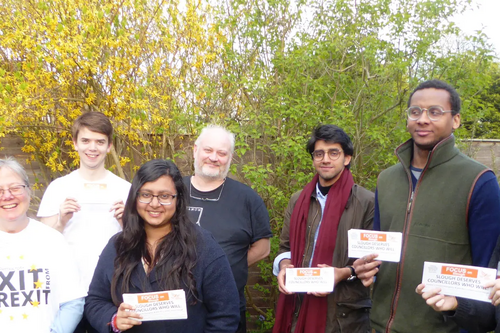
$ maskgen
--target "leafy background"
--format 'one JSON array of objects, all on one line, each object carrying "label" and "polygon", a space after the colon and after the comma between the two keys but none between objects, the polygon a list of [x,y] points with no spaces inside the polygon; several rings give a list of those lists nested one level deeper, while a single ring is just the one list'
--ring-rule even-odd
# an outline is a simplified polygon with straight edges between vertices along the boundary
[{"label": "leafy background", "polygon": [[[280,234],[284,209],[292,193],[301,188],[311,179],[313,172],[305,144],[312,129],[320,123],[334,123],[350,134],[356,147],[351,169],[357,183],[374,190],[378,173],[396,161],[392,150],[407,138],[405,110],[409,92],[421,81],[432,78],[444,79],[457,88],[463,99],[462,126],[456,133],[458,138],[500,138],[500,69],[485,35],[465,36],[449,19],[474,3],[466,0],[251,0],[247,1],[171,0],[59,0],[47,1],[25,0],[0,0],[0,140],[7,135],[21,136],[27,161],[42,168],[34,186],[42,191],[52,180],[78,167],[78,156],[71,145],[71,124],[82,112],[97,111],[109,116],[115,128],[114,144],[107,167],[129,181],[142,163],[153,158],[173,158],[190,173],[192,140],[207,123],[217,123],[226,126],[237,135],[235,162],[232,167],[233,175],[252,186],[264,199],[269,210],[274,234]],[[277,251],[278,239],[274,237],[270,259],[259,263],[260,282],[251,287],[252,292],[264,297],[265,302],[258,304],[250,298],[249,305],[260,318],[252,327],[264,331],[272,326],[277,289],[271,274],[271,260]]]}]

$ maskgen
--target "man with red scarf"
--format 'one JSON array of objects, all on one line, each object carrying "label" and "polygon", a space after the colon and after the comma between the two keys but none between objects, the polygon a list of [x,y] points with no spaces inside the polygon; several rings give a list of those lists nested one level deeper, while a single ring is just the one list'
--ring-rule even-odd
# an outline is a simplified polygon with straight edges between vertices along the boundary
[{"label": "man with red scarf", "polygon": [[[347,253],[348,240],[347,233],[349,229],[372,229],[374,210],[374,194],[354,183],[349,167],[353,154],[353,145],[348,135],[340,128],[334,125],[323,125],[316,128],[307,144],[307,150],[311,155],[314,167],[317,173],[311,182],[302,190],[293,195],[285,212],[284,223],[281,235],[279,251],[274,263],[274,272],[278,279],[280,294],[273,333],[364,332],[370,332],[369,312],[371,305],[369,290],[356,277],[355,271],[352,266],[354,259],[349,259]],[[333,265],[335,272],[334,293],[317,293],[297,294],[289,292],[285,287],[286,275],[286,268],[297,267],[324,267]]]}]

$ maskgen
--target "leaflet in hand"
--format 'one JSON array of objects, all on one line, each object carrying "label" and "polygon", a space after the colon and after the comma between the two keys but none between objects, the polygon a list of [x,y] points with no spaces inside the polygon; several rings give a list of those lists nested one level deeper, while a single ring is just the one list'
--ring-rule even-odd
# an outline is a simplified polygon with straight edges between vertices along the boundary
[{"label": "leaflet in hand", "polygon": [[356,229],[350,229],[348,232],[348,256],[351,258],[360,258],[370,254],[378,254],[377,260],[393,262],[399,262],[401,257],[402,237],[402,233],[398,232],[387,232]]},{"label": "leaflet in hand", "polygon": [[286,281],[285,285],[289,292],[332,292],[334,287],[334,267],[328,267],[322,268],[317,267],[313,268],[286,268]]},{"label": "leaflet in hand", "polygon": [[425,285],[424,292],[437,287],[441,288],[440,294],[472,299],[481,301],[490,302],[488,298],[491,288],[483,288],[482,286],[485,282],[496,278],[496,269],[479,267],[431,262],[424,262],[422,281]]},{"label": "leaflet in hand", "polygon": [[123,294],[123,302],[135,306],[135,310],[134,311],[143,316],[142,321],[164,320],[181,319],[187,319],[187,311],[185,293],[183,289],[175,290],[158,292],[127,294]]}]

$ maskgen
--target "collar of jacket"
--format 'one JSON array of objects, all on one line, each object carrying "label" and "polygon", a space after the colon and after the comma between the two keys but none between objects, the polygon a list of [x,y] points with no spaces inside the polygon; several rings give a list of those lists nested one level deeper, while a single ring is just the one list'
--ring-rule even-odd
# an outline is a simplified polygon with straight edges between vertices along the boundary
[{"label": "collar of jacket", "polygon": [[[455,138],[452,133],[450,136],[437,143],[434,148],[430,152],[424,169],[432,168],[441,164],[445,163],[450,160],[460,152],[455,146]],[[404,143],[399,146],[395,149],[395,153],[399,160],[405,168],[409,169],[413,155],[413,149],[414,143],[413,139],[409,139]]]},{"label": "collar of jacket", "polygon": [[[351,202],[353,199],[353,193],[354,195],[356,194],[357,184],[354,184],[351,190],[351,195],[350,195],[346,204],[345,209],[346,209],[350,206]],[[314,191],[311,193],[311,197],[313,200],[317,200],[317,190],[318,190],[317,186],[316,186]]]}]

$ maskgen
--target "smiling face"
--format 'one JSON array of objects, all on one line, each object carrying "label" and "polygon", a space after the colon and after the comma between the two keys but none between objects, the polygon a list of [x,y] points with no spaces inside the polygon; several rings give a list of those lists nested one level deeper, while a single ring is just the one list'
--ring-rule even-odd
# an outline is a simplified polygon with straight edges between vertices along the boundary
[{"label": "smiling face", "polygon": [[73,141],[75,149],[78,153],[80,157],[80,167],[90,170],[94,170],[104,168],[104,163],[106,155],[111,150],[111,143],[109,143],[108,138],[105,134],[91,131],[84,127],[81,128],[75,141]]},{"label": "smiling face", "polygon": [[334,149],[341,151],[340,156],[335,160],[331,159],[328,153],[325,153],[323,159],[319,161],[313,160],[313,164],[315,168],[319,175],[319,179],[320,185],[324,186],[324,187],[333,185],[337,181],[345,167],[349,164],[351,160],[351,156],[346,156],[342,150],[342,146],[338,143],[333,143],[322,140],[318,140],[315,144],[314,151],[321,150],[325,152]]},{"label": "smiling face", "polygon": [[4,190],[4,194],[0,196],[0,230],[7,232],[18,232],[24,229],[27,225],[29,220],[27,214],[30,202],[30,196],[29,189],[23,189],[21,194],[16,196],[12,195],[7,189],[13,186],[20,185],[26,185],[18,174],[8,167],[2,167],[0,170],[0,188]]},{"label": "smiling face", "polygon": [[[144,226],[146,230],[164,228],[167,234],[171,229],[171,219],[174,215],[176,211],[177,198],[174,198],[172,204],[168,205],[161,205],[156,197],[148,204],[139,202],[139,195],[136,204],[137,212],[145,222]],[[175,184],[170,176],[162,176],[155,181],[145,183],[138,192],[143,193],[149,193],[155,195],[164,194],[177,195]]]},{"label": "smiling face", "polygon": [[231,145],[227,136],[223,131],[213,131],[209,134],[205,135],[199,144],[194,146],[194,157],[195,175],[207,178],[218,180],[226,178],[229,168],[232,156],[231,153]]},{"label": "smiling face", "polygon": [[[437,121],[432,121],[427,117],[427,112],[423,112],[420,118],[416,120],[412,120],[408,119],[407,128],[412,137],[415,146],[419,149],[428,151],[433,149],[435,145],[452,134],[452,132],[460,126],[460,114],[453,115],[450,113],[446,113]],[[428,108],[432,106],[439,106],[446,110],[451,110],[450,95],[448,91],[441,89],[428,88],[416,91],[413,95],[410,102],[410,106],[417,106],[421,108]]]}]

